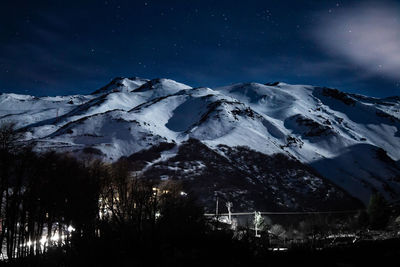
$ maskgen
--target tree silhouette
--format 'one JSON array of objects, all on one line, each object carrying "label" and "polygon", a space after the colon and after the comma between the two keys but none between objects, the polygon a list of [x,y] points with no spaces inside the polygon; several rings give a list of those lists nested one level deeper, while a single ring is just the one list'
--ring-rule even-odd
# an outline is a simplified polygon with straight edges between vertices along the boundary
[{"label": "tree silhouette", "polygon": [[389,214],[390,216],[388,204],[385,199],[381,194],[377,193],[371,196],[370,201],[368,207],[369,222],[372,229],[380,229],[385,228],[389,220]]}]

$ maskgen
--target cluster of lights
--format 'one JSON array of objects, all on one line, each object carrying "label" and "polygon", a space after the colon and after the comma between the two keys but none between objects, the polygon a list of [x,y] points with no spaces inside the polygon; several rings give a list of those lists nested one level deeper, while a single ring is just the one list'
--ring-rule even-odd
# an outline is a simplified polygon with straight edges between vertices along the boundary
[{"label": "cluster of lights", "polygon": [[[49,243],[49,241],[56,242],[61,241],[59,240],[63,241],[65,240],[67,236],[65,235],[61,235],[57,232],[49,238],[45,237],[47,236],[42,236],[42,238],[38,241],[32,241],[30,240],[24,244],[21,244],[20,247],[25,247],[23,246],[29,247],[33,246],[36,247],[36,244],[40,244],[42,247]],[[72,225],[68,226],[67,231],[70,233],[75,231],[75,229]]]},{"label": "cluster of lights", "polygon": [[[161,190],[158,188],[157,187],[153,187],[152,189],[153,191],[153,195],[157,195],[159,193],[163,194],[167,194],[171,191],[167,190]],[[180,191],[179,195],[180,194],[182,196],[187,196],[187,193],[183,191]]]},{"label": "cluster of lights", "polygon": [[153,192],[153,195],[157,195],[159,193],[164,194],[168,194],[169,192],[169,190],[162,190],[156,187],[154,187],[152,188]]}]

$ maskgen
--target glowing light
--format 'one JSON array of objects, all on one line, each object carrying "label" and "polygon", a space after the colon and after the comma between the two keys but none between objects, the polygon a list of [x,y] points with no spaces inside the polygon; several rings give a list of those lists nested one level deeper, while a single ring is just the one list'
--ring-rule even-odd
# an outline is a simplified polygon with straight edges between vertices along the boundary
[{"label": "glowing light", "polygon": [[44,236],[43,236],[40,241],[41,244],[43,245],[47,242],[47,238]]},{"label": "glowing light", "polygon": [[51,238],[52,241],[58,241],[60,238],[59,234],[57,233],[55,233]]},{"label": "glowing light", "polygon": [[67,230],[69,231],[67,232],[71,232],[75,231],[75,228],[74,227],[70,225],[71,226],[68,226]]}]

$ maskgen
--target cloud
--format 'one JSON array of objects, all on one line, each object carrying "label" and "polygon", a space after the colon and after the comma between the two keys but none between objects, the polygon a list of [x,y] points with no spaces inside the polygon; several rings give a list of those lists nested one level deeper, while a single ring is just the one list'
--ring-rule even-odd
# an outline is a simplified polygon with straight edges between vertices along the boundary
[{"label": "cloud", "polygon": [[347,60],[348,62],[361,68],[367,74],[381,76],[397,80],[400,79],[400,5],[392,2],[369,2],[348,8],[339,8],[320,19],[312,31],[312,36],[315,40],[326,52],[332,56]]}]

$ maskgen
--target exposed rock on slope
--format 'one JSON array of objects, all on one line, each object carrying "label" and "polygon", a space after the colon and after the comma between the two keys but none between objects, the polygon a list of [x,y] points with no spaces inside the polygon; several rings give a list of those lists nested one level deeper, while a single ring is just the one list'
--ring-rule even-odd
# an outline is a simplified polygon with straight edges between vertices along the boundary
[{"label": "exposed rock on slope", "polygon": [[215,193],[219,196],[221,203],[228,201],[233,202],[236,211],[262,210],[277,211],[286,211],[300,210],[304,211],[323,210],[354,209],[361,207],[361,203],[352,198],[342,190],[321,176],[308,166],[283,154],[266,155],[245,147],[238,147],[234,148],[220,144],[216,151],[194,139],[189,139],[177,147],[173,144],[164,144],[132,155],[128,158],[140,170],[144,167],[143,177],[148,179],[175,180],[181,181],[186,189],[197,195],[204,206],[211,212],[215,210]]}]

